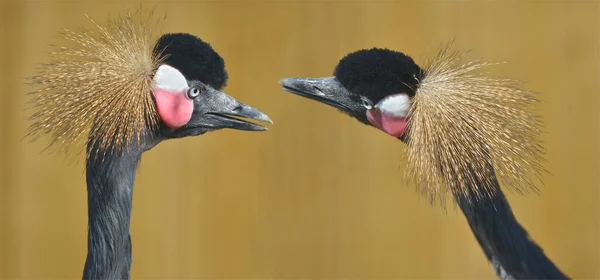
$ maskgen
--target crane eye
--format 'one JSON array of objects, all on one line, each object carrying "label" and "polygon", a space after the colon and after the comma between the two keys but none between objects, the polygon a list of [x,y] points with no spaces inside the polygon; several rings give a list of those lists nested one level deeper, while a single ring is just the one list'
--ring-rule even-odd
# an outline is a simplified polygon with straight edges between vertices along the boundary
[{"label": "crane eye", "polygon": [[372,102],[368,99],[364,97],[361,96],[361,102],[364,107],[368,110],[370,110],[374,107],[373,106]]},{"label": "crane eye", "polygon": [[205,87],[200,85],[195,85],[188,89],[187,93],[187,97],[190,99],[194,99],[197,97],[205,91]]}]

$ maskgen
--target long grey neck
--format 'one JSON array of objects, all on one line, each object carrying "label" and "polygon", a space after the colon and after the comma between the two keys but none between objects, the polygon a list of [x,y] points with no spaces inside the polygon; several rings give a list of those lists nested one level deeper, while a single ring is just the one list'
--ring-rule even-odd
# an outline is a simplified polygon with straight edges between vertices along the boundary
[{"label": "long grey neck", "polygon": [[130,279],[131,253],[130,222],[132,203],[133,185],[137,166],[142,154],[141,150],[134,148],[102,158],[89,158],[86,163],[86,173],[88,197],[88,253],[84,269],[83,279]]},{"label": "long grey neck", "polygon": [[487,258],[491,263],[499,279],[568,279],[544,253],[542,249],[530,238],[527,232],[516,219],[498,183],[493,170],[491,175],[494,179],[496,191],[495,195],[476,200],[474,192],[468,196],[454,196],[464,214],[475,236],[482,248]]}]

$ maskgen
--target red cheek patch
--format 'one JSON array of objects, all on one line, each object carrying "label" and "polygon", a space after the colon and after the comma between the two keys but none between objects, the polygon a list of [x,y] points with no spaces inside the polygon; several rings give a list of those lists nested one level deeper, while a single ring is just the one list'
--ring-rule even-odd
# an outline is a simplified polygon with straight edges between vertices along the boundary
[{"label": "red cheek patch", "polygon": [[378,110],[368,110],[367,113],[367,117],[370,123],[381,130],[392,136],[397,137],[401,136],[405,131],[408,126],[408,118],[402,117],[397,117],[388,115]]},{"label": "red cheek patch", "polygon": [[178,128],[188,123],[191,118],[193,110],[193,102],[186,97],[186,92],[176,92],[158,88],[153,90],[154,95],[159,116],[165,124],[172,128]]}]

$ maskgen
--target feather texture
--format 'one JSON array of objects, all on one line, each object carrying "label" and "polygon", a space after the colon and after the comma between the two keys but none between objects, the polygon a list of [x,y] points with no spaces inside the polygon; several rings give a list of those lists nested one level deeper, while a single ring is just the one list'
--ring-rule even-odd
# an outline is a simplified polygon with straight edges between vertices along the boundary
[{"label": "feather texture", "polygon": [[538,101],[531,92],[520,89],[518,81],[490,77],[479,71],[485,68],[498,64],[479,60],[463,63],[459,60],[466,54],[453,50],[451,43],[441,47],[437,53],[424,64],[425,75],[419,83],[410,113],[410,122],[408,130],[407,171],[408,178],[415,181],[420,192],[427,195],[432,202],[436,200],[444,201],[444,197],[449,192],[474,199],[480,199],[493,194],[495,190],[491,167],[503,185],[520,193],[537,190],[534,184],[535,178],[541,181],[542,165],[544,151],[539,138],[543,124],[530,106]]},{"label": "feather texture", "polygon": [[153,10],[145,10],[140,7],[136,11],[110,18],[104,27],[88,17],[94,26],[93,30],[82,29],[78,32],[64,30],[60,33],[66,41],[64,45],[56,47],[50,54],[50,61],[40,65],[36,74],[28,79],[34,90],[30,93],[31,123],[26,135],[34,140],[43,135],[51,135],[52,141],[48,148],[55,147],[62,151],[67,151],[86,136],[99,148],[95,151],[87,151],[87,156],[93,156],[96,151],[109,152],[119,151],[158,127],[158,119],[151,92],[153,85],[152,77],[162,59],[159,52],[152,51],[156,41],[153,32],[164,17],[156,20]]}]

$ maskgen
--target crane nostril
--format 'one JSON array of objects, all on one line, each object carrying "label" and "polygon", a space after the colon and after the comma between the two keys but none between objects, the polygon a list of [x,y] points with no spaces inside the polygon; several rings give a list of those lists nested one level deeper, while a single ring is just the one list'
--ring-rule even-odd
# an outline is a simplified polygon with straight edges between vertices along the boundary
[{"label": "crane nostril", "polygon": [[321,96],[325,96],[325,93],[317,86],[312,86],[312,88],[314,92],[315,95]]},{"label": "crane nostril", "polygon": [[235,112],[240,112],[242,109],[242,107],[238,105],[239,106],[237,106],[232,110]]}]

